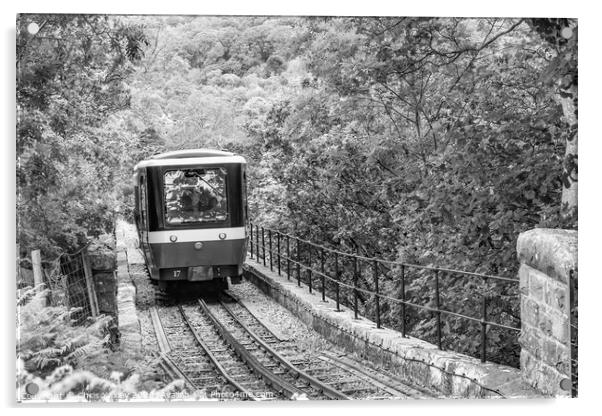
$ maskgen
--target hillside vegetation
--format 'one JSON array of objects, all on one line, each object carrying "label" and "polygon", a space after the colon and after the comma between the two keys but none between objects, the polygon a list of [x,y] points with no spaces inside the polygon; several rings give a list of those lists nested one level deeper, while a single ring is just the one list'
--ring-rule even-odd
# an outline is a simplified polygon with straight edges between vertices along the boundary
[{"label": "hillside vegetation", "polygon": [[[252,220],[340,250],[421,265],[435,265],[514,277],[517,270],[515,247],[519,233],[534,227],[576,228],[577,140],[577,22],[564,19],[357,18],[138,16],[123,17],[57,16],[22,16],[18,38],[18,186],[19,241],[22,253],[39,246],[47,257],[79,247],[87,237],[111,229],[114,212],[129,214],[132,206],[131,168],[137,161],[160,151],[209,146],[241,153],[249,160],[249,201]],[[24,28],[33,19],[43,23],[39,35],[30,35]],[[464,284],[451,280],[443,290],[461,293]]]}]

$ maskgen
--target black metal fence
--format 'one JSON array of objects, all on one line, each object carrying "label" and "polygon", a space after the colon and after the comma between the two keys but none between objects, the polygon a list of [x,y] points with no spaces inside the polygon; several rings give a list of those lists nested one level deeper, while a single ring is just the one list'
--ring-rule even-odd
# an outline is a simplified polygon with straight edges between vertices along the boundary
[{"label": "black metal fence", "polygon": [[87,317],[98,315],[98,305],[92,277],[92,273],[86,251],[87,246],[75,253],[71,254],[64,254],[58,258],[58,266],[50,275],[48,279],[49,287],[51,293],[50,300],[52,305],[61,305],[71,308],[78,308],[81,310],[71,315],[75,325],[85,321]]},{"label": "black metal fence", "polygon": [[[337,251],[279,231],[258,226],[250,223],[250,257],[272,270],[276,269],[279,275],[286,274],[288,279],[296,279],[298,285],[306,284],[310,293],[318,290],[324,302],[327,296],[335,301],[337,311],[341,311],[343,305],[351,309],[356,319],[363,316],[374,320],[378,328],[384,327],[399,330],[404,337],[410,335],[434,343],[441,349],[451,349],[478,357],[484,362],[493,359],[488,352],[488,338],[494,337],[496,342],[505,344],[501,355],[496,353],[495,361],[518,367],[518,336],[521,326],[516,324],[519,318],[511,313],[494,317],[490,310],[492,305],[499,304],[500,297],[509,297],[518,304],[518,279],[434,267],[430,267],[366,257]],[[444,279],[467,279],[466,286],[459,292],[450,293],[442,289]],[[472,315],[467,312],[471,307],[476,310]],[[454,321],[456,329],[460,327],[465,329],[453,331]],[[511,360],[503,356],[512,355]]]},{"label": "black metal fence", "polygon": [[570,354],[571,360],[570,358],[571,367],[570,365],[571,377],[571,397],[578,397],[578,317],[578,280],[576,271],[571,270],[569,277],[569,303],[570,307],[569,324]]}]

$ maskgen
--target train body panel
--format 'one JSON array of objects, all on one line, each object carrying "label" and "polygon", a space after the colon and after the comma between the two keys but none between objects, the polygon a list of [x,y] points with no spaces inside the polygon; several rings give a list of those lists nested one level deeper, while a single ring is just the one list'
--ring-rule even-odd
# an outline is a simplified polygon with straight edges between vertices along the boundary
[{"label": "train body panel", "polygon": [[158,281],[198,281],[241,277],[242,265],[246,256],[246,221],[247,213],[246,190],[246,164],[245,159],[227,152],[201,149],[185,151],[168,152],[140,162],[134,169],[135,203],[134,215],[140,242],[152,279]]},{"label": "train body panel", "polygon": [[203,246],[201,249],[196,249],[193,242],[183,243],[156,243],[150,245],[155,266],[161,268],[183,266],[181,267],[198,266],[212,266],[240,264],[244,261],[244,256],[242,251],[245,245],[245,240],[230,240],[226,241],[210,241],[202,242]]}]

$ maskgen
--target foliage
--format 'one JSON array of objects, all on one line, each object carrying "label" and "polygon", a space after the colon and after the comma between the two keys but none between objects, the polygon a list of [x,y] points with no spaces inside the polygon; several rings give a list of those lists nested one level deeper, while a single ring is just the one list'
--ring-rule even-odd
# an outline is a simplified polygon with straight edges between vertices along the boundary
[{"label": "foliage", "polygon": [[[214,147],[241,152],[249,161],[250,210],[253,220],[344,251],[420,265],[434,265],[513,277],[517,271],[515,249],[518,233],[537,226],[576,228],[576,217],[563,215],[560,202],[566,175],[565,146],[576,125],[567,125],[555,85],[576,69],[576,35],[566,43],[557,34],[573,21],[520,19],[404,18],[201,18],[132,18],[134,23],[144,23],[150,40],[140,70],[134,75],[132,109],[120,115],[134,136],[151,127],[167,149]],[[471,316],[480,313],[479,293],[492,295],[488,313],[507,325],[518,325],[517,288],[487,284],[475,284],[456,277],[440,280],[448,308]],[[478,352],[478,328],[451,319],[446,325],[452,347]],[[408,292],[419,305],[431,303],[432,276],[418,272],[408,280]],[[510,335],[491,332],[494,346],[490,354],[498,360],[516,353]],[[435,330],[430,316],[417,314],[410,321],[415,334],[431,339]],[[386,316],[392,326],[399,327],[398,310],[391,304]],[[393,293],[400,293],[393,274],[385,287]],[[557,45],[551,49],[545,28],[551,28]]]},{"label": "foliage", "polygon": [[53,307],[45,306],[47,291],[42,291],[32,296],[27,291],[21,296],[29,299],[21,299],[17,302],[20,306],[17,325],[18,334],[17,355],[22,361],[27,370],[38,375],[47,375],[58,367],[66,365],[78,366],[84,363],[107,361],[110,352],[107,348],[109,339],[108,328],[112,318],[103,316],[93,320],[83,327],[72,325],[72,317],[77,311],[75,307],[69,310],[63,307]]},{"label": "foliage", "polygon": [[[550,66],[545,43],[520,19],[366,19],[313,20],[312,37],[305,56],[313,79],[295,97],[275,104],[261,127],[248,131],[262,147],[255,172],[260,187],[254,189],[252,208],[258,220],[349,252],[412,263],[511,276],[517,273],[515,250],[518,233],[537,226],[576,228],[576,218],[560,216],[566,124],[561,121],[562,109],[544,78]],[[467,284],[464,279],[442,279],[442,290],[448,297],[447,306],[456,312],[479,316],[478,292],[493,295],[488,312],[507,324],[518,325],[517,288]],[[451,343],[454,348],[466,347],[473,354],[478,351],[478,328],[452,319],[447,324],[451,334],[465,334]],[[416,303],[426,305],[432,302],[432,277],[420,273],[409,281],[408,291]],[[517,365],[516,352],[507,334],[492,333],[495,357]],[[432,339],[435,329],[430,315],[419,315],[411,322],[415,335]],[[270,181],[277,194],[266,195],[264,184]],[[392,326],[399,327],[397,310],[392,310]],[[475,341],[468,347],[466,337]]]},{"label": "foliage", "polygon": [[[109,135],[103,124],[110,115],[129,106],[128,86],[124,83],[133,70],[132,63],[141,58],[141,47],[145,41],[144,33],[137,27],[96,15],[19,15],[17,22],[17,188],[18,241],[23,254],[39,247],[45,257],[55,257],[60,251],[73,251],[83,245],[89,236],[112,230],[112,214],[115,203],[111,195],[123,154],[121,138]],[[32,34],[25,28],[32,22],[38,22],[39,32]]]},{"label": "foliage", "polygon": [[[185,390],[183,380],[178,380],[159,390],[141,391],[141,378],[119,352],[112,352],[108,344],[109,337],[108,328],[112,318],[104,315],[91,320],[84,326],[74,325],[70,317],[77,311],[59,307],[45,306],[47,291],[28,288],[23,290],[17,300],[18,309],[17,322],[17,369],[16,380],[18,396],[24,400],[34,398],[38,400],[77,399],[97,400],[139,398],[163,398],[170,394]],[[33,398],[29,396],[26,387],[29,383],[35,383],[39,389]]]},{"label": "foliage", "polygon": [[[132,203],[131,168],[141,159],[165,150],[210,147],[240,152],[248,159],[250,216],[256,221],[344,251],[420,265],[433,265],[506,276],[517,275],[516,240],[520,232],[539,226],[576,229],[576,210],[568,215],[561,203],[566,186],[577,181],[577,155],[568,148],[577,138],[577,24],[572,19],[354,18],[135,16],[120,18],[44,17],[43,37],[31,37],[22,28],[18,37],[20,240],[22,246],[68,247],[110,225],[112,208],[128,214]],[[460,313],[479,314],[479,292],[492,296],[488,312],[510,326],[518,323],[517,289],[449,277],[440,281],[447,306]],[[445,323],[452,347],[475,353],[478,328],[453,320]],[[417,272],[408,277],[408,292],[417,304],[431,303],[432,276]],[[512,356],[515,348],[507,335],[492,331],[493,357]],[[415,335],[431,338],[435,330],[429,315],[416,314],[409,322]],[[391,326],[399,328],[399,310],[388,304],[385,317]],[[383,287],[397,296],[400,289],[394,270]],[[31,48],[35,42],[43,42],[48,48]],[[370,313],[370,299],[362,299]],[[58,41],[46,37],[62,35]]]},{"label": "foliage", "polygon": [[529,19],[529,23],[535,30],[547,43],[546,53],[551,56],[548,66],[543,75],[543,82],[557,91],[556,100],[561,104],[563,111],[563,127],[560,133],[566,141],[566,151],[564,156],[562,177],[563,193],[561,211],[561,219],[565,222],[575,222],[577,217],[577,193],[578,171],[577,136],[578,120],[578,74],[577,65],[578,43],[578,29],[577,22],[573,20],[556,18],[548,19]]}]

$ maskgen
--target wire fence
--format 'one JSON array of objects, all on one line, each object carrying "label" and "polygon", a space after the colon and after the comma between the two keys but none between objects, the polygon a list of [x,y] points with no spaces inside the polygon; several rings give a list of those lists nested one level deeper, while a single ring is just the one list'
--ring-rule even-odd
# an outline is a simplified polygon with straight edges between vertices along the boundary
[{"label": "wire fence", "polygon": [[327,296],[335,301],[336,311],[340,311],[343,305],[352,310],[355,318],[366,317],[375,321],[377,328],[385,327],[397,330],[405,337],[411,335],[437,345],[439,349],[448,349],[479,357],[483,362],[493,361],[518,367],[520,350],[518,343],[520,324],[518,308],[518,279],[443,268],[424,266],[361,256],[334,250],[279,231],[258,226],[250,223],[250,258],[291,279],[296,279],[298,285],[305,284],[310,292],[318,291],[325,302]]},{"label": "wire fence", "polygon": [[80,309],[72,315],[73,323],[77,325],[85,322],[88,317],[98,315],[98,303],[96,296],[89,260],[86,254],[87,246],[72,254],[63,254],[57,260],[55,266],[47,275],[47,281],[50,291],[50,303],[54,306],[62,305],[68,308],[75,308]]}]

